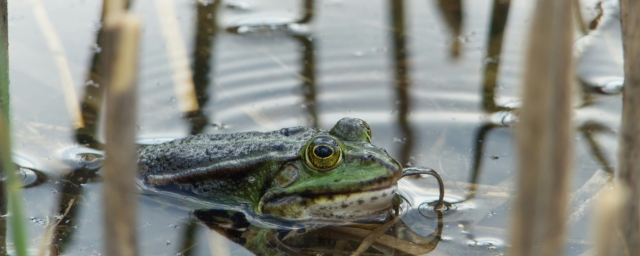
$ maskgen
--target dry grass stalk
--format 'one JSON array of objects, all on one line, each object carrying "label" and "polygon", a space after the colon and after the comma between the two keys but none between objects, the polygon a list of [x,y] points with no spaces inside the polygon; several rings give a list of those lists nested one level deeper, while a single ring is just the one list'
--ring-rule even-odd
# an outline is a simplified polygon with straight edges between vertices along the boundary
[{"label": "dry grass stalk", "polygon": [[175,12],[173,4],[170,0],[158,0],[153,2],[156,6],[159,19],[161,26],[162,33],[167,43],[168,60],[172,69],[172,75],[179,108],[181,112],[185,113],[199,110],[192,74],[185,44],[182,38],[177,20],[177,15]]},{"label": "dry grass stalk", "polygon": [[84,127],[84,122],[81,113],[77,95],[75,89],[75,82],[74,82],[64,48],[56,30],[48,15],[45,8],[40,0],[32,0],[33,12],[38,25],[45,39],[45,41],[51,53],[58,72],[61,85],[63,90],[63,94],[65,101],[74,129],[76,129]]},{"label": "dry grass stalk", "polygon": [[573,34],[571,1],[538,0],[534,15],[528,50],[521,117],[517,132],[517,140],[519,176],[517,183],[519,193],[513,205],[510,233],[512,247],[509,255],[561,255],[564,242],[566,213],[568,200],[567,187],[572,158],[571,94],[572,58],[572,38]]},{"label": "dry grass stalk", "polygon": [[124,12],[127,10],[129,5],[130,5],[130,1],[128,0],[103,0],[102,17],[104,18],[108,16],[108,15],[117,14]]},{"label": "dry grass stalk", "polygon": [[[371,247],[381,251],[391,251],[395,253],[395,255],[424,255],[434,250],[437,244],[432,242],[430,243],[419,244],[393,236],[385,234],[380,234],[375,240]],[[345,239],[357,241],[362,241],[368,237],[372,232],[370,230],[344,226],[335,226],[322,229],[322,233],[318,233],[318,237],[328,237],[340,239]]]},{"label": "dry grass stalk", "polygon": [[136,144],[135,146],[137,93],[135,85],[136,81],[137,61],[140,27],[140,20],[132,14],[121,13],[109,15],[105,22],[106,43],[103,52],[105,59],[104,72],[105,78],[104,82],[107,90],[106,99],[106,145],[105,152],[107,159],[104,168],[104,188],[103,192],[104,204],[105,242],[106,255],[137,255],[136,220],[136,212],[137,204],[135,188],[136,156]]},{"label": "dry grass stalk", "polygon": [[[596,255],[616,255],[616,250],[620,249],[624,250],[622,234],[619,229],[615,228],[623,222],[620,221],[619,214],[623,208],[628,197],[628,194],[624,187],[620,184],[616,184],[611,188],[605,188],[597,199],[597,207],[594,207],[594,218],[592,222],[592,241],[596,248]],[[619,255],[630,255],[622,251],[618,251]],[[610,183],[606,185],[613,185]]]},{"label": "dry grass stalk", "polygon": [[624,82],[622,121],[620,130],[619,161],[619,181],[629,189],[629,199],[622,211],[620,217],[626,221],[621,223],[624,241],[631,255],[640,255],[640,157],[640,111],[640,68],[640,2],[629,0],[621,0],[621,9],[622,35],[624,56],[625,84]]},{"label": "dry grass stalk", "polygon": [[51,241],[58,226],[64,218],[69,212],[75,201],[75,199],[71,199],[68,203],[68,205],[64,212],[55,223],[50,222],[49,218],[47,216],[47,224],[45,227],[45,231],[42,238],[39,249],[37,256],[41,256],[52,255],[57,255],[54,251],[55,247]]},{"label": "dry grass stalk", "polygon": [[356,250],[350,255],[353,256],[358,256],[362,254],[374,244],[376,239],[381,236],[385,232],[396,224],[396,223],[400,218],[396,216],[392,216],[394,217],[393,219],[386,222],[385,224],[381,225],[370,233],[362,242]]}]

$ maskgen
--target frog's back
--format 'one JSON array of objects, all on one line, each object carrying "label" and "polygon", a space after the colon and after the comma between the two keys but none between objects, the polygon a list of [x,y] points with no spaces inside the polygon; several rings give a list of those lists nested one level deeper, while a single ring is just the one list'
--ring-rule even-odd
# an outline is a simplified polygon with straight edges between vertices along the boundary
[{"label": "frog's back", "polygon": [[202,175],[224,175],[230,173],[235,173],[248,170],[266,162],[284,162],[298,159],[299,150],[304,146],[305,142],[318,133],[318,129],[303,127],[293,127],[270,132],[248,132],[229,134],[202,134],[155,145],[143,146],[139,152],[139,172],[148,181],[154,180],[159,181],[169,179],[173,180]]}]

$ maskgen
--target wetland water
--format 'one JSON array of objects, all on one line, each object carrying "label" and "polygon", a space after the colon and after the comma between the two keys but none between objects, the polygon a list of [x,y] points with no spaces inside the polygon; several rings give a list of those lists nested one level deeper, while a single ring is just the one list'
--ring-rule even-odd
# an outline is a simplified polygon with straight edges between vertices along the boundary
[{"label": "wetland water", "polygon": [[[157,12],[161,1],[141,0],[132,3],[131,10],[143,20],[139,73],[139,142],[155,142],[200,133],[229,133],[247,131],[268,131],[291,126],[312,126],[327,129],[344,116],[366,120],[373,130],[373,144],[384,148],[404,166],[430,166],[444,177],[448,202],[459,202],[442,215],[442,234],[433,252],[445,255],[494,255],[507,252],[509,203],[514,191],[513,126],[518,124],[511,111],[517,107],[530,18],[531,1],[519,0],[341,1],[225,1],[219,4],[208,1],[169,1],[176,17],[164,17]],[[100,83],[87,75],[94,57],[102,49],[96,44],[102,0],[58,0],[54,1],[9,1],[11,106],[15,162],[23,167],[25,181],[24,204],[33,251],[41,244],[47,221],[62,219],[53,240],[64,255],[97,255],[103,253],[101,185],[99,172],[92,171],[91,149],[79,146],[77,137],[87,144],[87,134],[98,134],[91,147],[100,148],[101,130],[88,128],[76,136],[60,80],[67,70],[78,101],[82,101],[86,128],[100,121],[93,110],[100,107]],[[603,1],[603,15],[598,25],[585,37],[576,29],[575,152],[570,227],[566,255],[579,255],[589,249],[590,199],[597,191],[584,184],[595,184],[614,168],[621,103],[619,92],[622,74],[622,57],[616,1]],[[211,240],[223,241],[233,255],[252,254],[193,220],[187,209],[165,205],[150,196],[138,196],[138,237],[141,255],[209,255]],[[160,18],[176,19],[186,49],[201,110],[183,117],[175,93],[170,56]],[[400,191],[412,206],[404,205],[403,222],[415,232],[426,237],[437,228],[437,216],[420,204],[437,198],[437,186],[432,178],[400,180]],[[597,1],[582,1],[581,11],[587,26],[598,16]],[[60,40],[61,46],[51,50],[52,41]],[[83,153],[84,169],[77,161]],[[60,67],[60,58],[65,58],[66,67]],[[474,194],[469,183],[478,183]]]}]

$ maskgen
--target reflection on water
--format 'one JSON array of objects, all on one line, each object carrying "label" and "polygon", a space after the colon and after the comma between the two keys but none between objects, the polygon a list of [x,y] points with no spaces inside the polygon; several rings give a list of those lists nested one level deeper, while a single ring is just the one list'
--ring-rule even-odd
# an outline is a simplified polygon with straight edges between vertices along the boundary
[{"label": "reflection on water", "polygon": [[[281,250],[296,254],[301,252],[333,254],[355,252],[361,244],[371,243],[366,253],[399,253],[411,244],[420,244],[422,252],[434,250],[449,255],[492,255],[505,250],[509,201],[514,170],[511,127],[517,126],[517,96],[521,67],[516,61],[523,55],[530,8],[525,3],[500,0],[448,1],[389,0],[385,1],[294,1],[290,0],[233,2],[223,1],[175,2],[183,39],[188,42],[194,85],[200,110],[184,115],[176,107],[170,69],[155,11],[150,0],[133,2],[131,9],[145,20],[140,66],[141,113],[138,132],[141,138],[175,138],[192,134],[269,130],[300,125],[323,128],[346,116],[362,118],[373,127],[373,143],[386,149],[404,165],[428,166],[439,171],[444,179],[449,210],[439,215],[424,204],[437,198],[437,185],[431,178],[402,179],[399,193],[405,198],[400,217],[390,228],[379,232],[380,238],[367,240],[367,236],[385,223],[361,223],[351,226],[307,228],[299,233],[248,226],[245,231],[227,229],[231,252],[247,254],[246,236],[261,236]],[[101,113],[103,93],[100,71],[101,20],[99,2],[67,0],[44,4],[61,36],[75,81],[83,81],[82,114],[86,125],[75,134],[69,129],[62,97],[51,60],[41,36],[27,31],[36,31],[30,4],[17,1],[10,2],[11,74],[14,118],[16,151],[34,166],[18,162],[29,188],[25,190],[26,211],[36,219],[61,218],[51,241],[55,253],[69,255],[97,254],[102,252],[99,172],[91,171],[102,164],[100,153],[82,147],[101,149]],[[576,108],[576,126],[582,136],[576,137],[578,166],[574,183],[580,188],[598,170],[614,172],[616,140],[622,68],[616,5],[608,1],[602,3],[596,31],[580,39],[577,72],[582,85],[583,104]],[[144,195],[140,202],[140,237],[142,254],[200,255],[210,250],[203,225],[212,223],[188,214],[190,210]],[[571,242],[586,239],[579,228],[588,226],[588,214],[576,222]],[[588,246],[572,243],[568,255],[579,255]],[[43,224],[31,223],[29,234],[43,234]],[[0,238],[5,230],[4,218],[0,218]],[[385,238],[398,243],[393,246],[385,243]]]},{"label": "reflection on water", "polygon": [[[196,211],[195,217],[213,231],[221,234],[233,242],[240,244],[253,253],[264,255],[313,255],[324,254],[335,255],[350,254],[357,255],[371,253],[410,255],[417,255],[427,253],[435,249],[441,238],[443,226],[443,215],[438,211],[435,219],[435,224],[431,222],[427,223],[421,222],[420,227],[408,226],[417,224],[414,222],[406,222],[407,218],[400,219],[396,216],[389,214],[386,220],[351,223],[337,226],[311,226],[301,227],[293,226],[276,229],[270,229],[250,224],[242,213],[217,210]],[[419,234],[413,231],[415,229],[431,233],[425,235]]]},{"label": "reflection on water", "polygon": [[83,197],[84,190],[83,185],[91,182],[95,182],[99,177],[96,169],[92,169],[82,168],[83,169],[72,170],[67,174],[62,176],[59,186],[59,197],[57,198],[58,206],[55,220],[60,222],[55,228],[51,243],[51,251],[52,255],[64,255],[70,251],[68,247],[75,234],[75,230],[81,221],[77,219],[82,206],[86,204]]},{"label": "reflection on water", "polygon": [[[198,106],[205,106],[210,97],[208,89],[213,82],[211,78],[212,65],[211,60],[214,49],[218,23],[217,10],[220,3],[218,0],[210,4],[201,4],[197,5],[197,11],[195,44],[193,54],[193,80]],[[191,135],[200,134],[209,123],[209,117],[214,113],[206,113],[200,108],[192,113],[187,113],[187,118],[191,125]]]},{"label": "reflection on water", "polygon": [[409,110],[411,103],[408,95],[410,90],[411,83],[409,74],[411,67],[409,63],[409,49],[406,44],[405,16],[404,13],[404,0],[390,0],[391,4],[391,8],[389,8],[392,27],[393,29],[392,37],[393,59],[395,75],[395,82],[394,87],[397,99],[396,103],[397,107],[397,120],[400,132],[400,141],[401,145],[399,151],[399,157],[397,160],[403,165],[411,165],[409,159],[413,149],[414,139],[414,133],[408,121]]},{"label": "reflection on water", "polygon": [[[304,98],[303,106],[307,111],[307,121],[305,125],[311,127],[320,128],[319,124],[316,103],[316,89],[315,66],[315,45],[308,35],[294,35],[293,38],[297,39],[300,43],[300,47],[303,51],[300,66],[302,67],[301,76],[302,84],[301,91]],[[310,10],[308,15],[311,16]],[[311,0],[306,2],[312,2]]]},{"label": "reflection on water", "polygon": [[[84,96],[81,102],[81,112],[84,123],[84,127],[80,127],[76,132],[76,141],[79,143],[95,149],[102,149],[102,145],[98,141],[98,133],[100,117],[103,105],[105,88],[103,85],[103,74],[101,73],[104,69],[102,66],[104,59],[101,54],[101,50],[105,43],[105,33],[102,27],[105,17],[106,12],[103,7],[100,18],[100,27],[97,32],[95,42],[92,46],[91,52],[93,53],[91,59],[89,67],[85,79],[80,81],[84,81]],[[126,9],[129,9],[131,2],[128,0],[123,0]]]},{"label": "reflection on water", "polygon": [[500,65],[500,61],[505,30],[507,23],[510,6],[510,0],[494,0],[491,16],[490,31],[489,29],[487,52],[484,62],[485,62],[484,73],[484,82],[482,87],[483,103],[483,107],[486,112],[492,112],[504,110],[504,107],[499,106],[495,103],[496,99],[496,88],[498,80],[498,73]]},{"label": "reflection on water", "polygon": [[178,253],[184,256],[189,256],[194,255],[194,250],[192,250],[195,245],[197,241],[196,232],[199,227],[199,223],[190,221],[183,224],[185,227],[182,236],[182,240],[180,241],[180,245]]},{"label": "reflection on water", "polygon": [[450,53],[452,57],[457,58],[461,53],[461,41],[463,18],[463,6],[461,0],[437,0],[438,7],[447,25],[451,31],[451,53]]}]

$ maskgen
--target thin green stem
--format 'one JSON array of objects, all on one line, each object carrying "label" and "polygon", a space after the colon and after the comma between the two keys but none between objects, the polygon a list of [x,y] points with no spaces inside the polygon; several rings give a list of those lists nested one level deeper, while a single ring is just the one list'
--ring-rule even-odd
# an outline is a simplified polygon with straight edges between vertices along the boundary
[{"label": "thin green stem", "polygon": [[6,190],[7,198],[9,203],[10,215],[9,223],[11,224],[12,235],[15,247],[15,251],[17,256],[27,255],[27,235],[22,216],[24,216],[21,203],[22,198],[21,193],[22,185],[19,179],[17,178],[11,158],[11,148],[9,123],[7,117],[4,113],[6,111],[0,111],[0,160],[2,163],[2,171],[7,178],[6,181]]},{"label": "thin green stem", "polygon": [[11,158],[11,147],[9,113],[9,77],[8,46],[7,6],[7,0],[0,0],[0,108],[2,108],[0,112],[0,159],[2,171],[7,178],[5,188],[11,214],[9,214],[16,256],[27,255],[27,236],[26,231],[22,217],[24,216],[21,203],[21,182],[17,178]]}]

